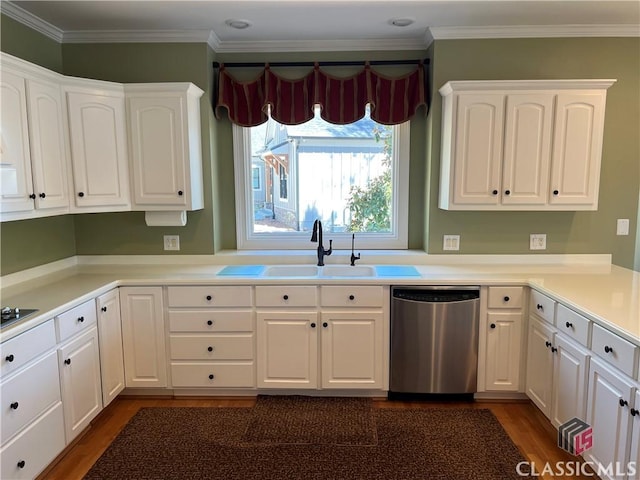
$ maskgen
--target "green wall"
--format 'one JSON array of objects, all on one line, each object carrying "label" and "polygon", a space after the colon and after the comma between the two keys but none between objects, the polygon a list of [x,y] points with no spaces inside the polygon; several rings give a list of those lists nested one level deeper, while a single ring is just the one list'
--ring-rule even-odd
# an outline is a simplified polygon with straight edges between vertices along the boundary
[{"label": "green wall", "polygon": [[[162,236],[177,233],[181,238],[181,254],[211,254],[223,249],[235,249],[235,200],[231,124],[226,120],[215,120],[210,105],[212,77],[211,61],[352,60],[429,57],[432,63],[429,73],[432,103],[429,115],[418,114],[411,126],[409,205],[409,247],[442,254],[442,234],[461,234],[461,253],[528,253],[529,233],[546,233],[548,249],[543,253],[612,253],[614,263],[631,268],[638,265],[636,242],[639,215],[640,155],[640,38],[455,40],[436,41],[424,52],[337,52],[258,54],[216,54],[205,44],[58,44],[2,15],[2,50],[69,75],[124,82],[192,81],[206,92],[201,102],[202,137],[205,209],[188,213],[187,227],[146,227],[142,212],[73,215],[3,223],[0,271],[3,275],[73,255],[124,254],[175,254],[162,249]],[[577,78],[617,78],[617,82],[608,92],[599,207],[598,212],[449,212],[438,209],[441,101],[438,89],[448,80],[481,79],[528,79]],[[630,218],[631,236],[615,237],[616,218]],[[237,74],[251,76],[251,70]]]},{"label": "green wall", "polygon": [[[461,253],[494,253],[519,254],[528,253],[529,233],[547,233],[547,250],[541,253],[574,254],[613,253],[613,263],[630,268],[634,267],[636,224],[638,220],[638,206],[640,167],[640,38],[572,38],[566,39],[436,40],[434,52],[434,91],[431,109],[433,140],[430,144],[431,172],[427,209],[429,213],[428,235],[429,253],[442,253],[442,234],[461,234]],[[519,79],[557,79],[562,78],[612,78],[618,81],[607,91],[607,99],[598,212],[450,212],[438,209],[441,100],[437,90],[449,80]],[[629,218],[631,223],[630,236],[615,236],[617,218]]]}]

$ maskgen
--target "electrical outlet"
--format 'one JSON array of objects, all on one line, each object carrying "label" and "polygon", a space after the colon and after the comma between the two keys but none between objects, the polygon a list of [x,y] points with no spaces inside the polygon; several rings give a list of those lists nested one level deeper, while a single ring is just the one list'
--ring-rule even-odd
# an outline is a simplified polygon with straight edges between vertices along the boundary
[{"label": "electrical outlet", "polygon": [[179,235],[165,235],[164,238],[164,250],[180,250],[180,239]]},{"label": "electrical outlet", "polygon": [[459,250],[460,244],[460,235],[444,235],[443,238],[443,250],[455,251]]},{"label": "electrical outlet", "polygon": [[617,222],[617,226],[616,235],[629,235],[629,219],[618,219]]},{"label": "electrical outlet", "polygon": [[530,250],[545,250],[546,248],[546,234],[530,234]]}]

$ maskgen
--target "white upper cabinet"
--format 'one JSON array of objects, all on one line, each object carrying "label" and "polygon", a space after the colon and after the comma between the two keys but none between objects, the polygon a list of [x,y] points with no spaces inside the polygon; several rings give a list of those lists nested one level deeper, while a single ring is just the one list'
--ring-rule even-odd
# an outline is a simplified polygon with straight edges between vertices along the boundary
[{"label": "white upper cabinet", "polygon": [[203,91],[191,83],[160,83],[156,84],[138,84],[125,86],[127,106],[132,174],[133,210],[195,210],[203,208],[202,167],[200,129],[200,101]]},{"label": "white upper cabinet", "polygon": [[25,64],[3,54],[2,59],[2,110],[0,132],[1,151],[0,174],[2,185],[2,221],[66,213],[69,207],[67,179],[67,165],[68,159],[65,138],[64,105],[57,74]]},{"label": "white upper cabinet", "polygon": [[130,205],[126,126],[124,92],[123,85],[100,81],[66,78],[64,87],[68,110],[69,135],[71,147],[71,160],[73,175],[74,199],[71,203],[72,212],[93,212],[129,210]]},{"label": "white upper cabinet", "polygon": [[556,121],[554,132],[553,166],[551,172],[551,181],[552,195],[549,202],[553,205],[589,205],[597,207],[599,186],[599,175],[601,159],[606,93],[604,89],[598,92],[572,93],[562,93],[557,96]]},{"label": "white upper cabinet", "polygon": [[593,210],[597,208],[606,90],[615,80],[540,80],[536,81],[471,81],[449,82],[440,89],[443,100],[442,148],[439,208],[451,210]]}]

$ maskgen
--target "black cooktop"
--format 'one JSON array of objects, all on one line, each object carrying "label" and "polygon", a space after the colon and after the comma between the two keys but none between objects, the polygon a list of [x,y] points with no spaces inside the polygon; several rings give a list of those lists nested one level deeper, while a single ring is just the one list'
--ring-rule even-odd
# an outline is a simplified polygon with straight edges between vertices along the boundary
[{"label": "black cooktop", "polygon": [[10,325],[26,318],[39,310],[35,309],[22,309],[18,308],[4,307],[1,311],[1,318],[0,329],[4,328]]}]

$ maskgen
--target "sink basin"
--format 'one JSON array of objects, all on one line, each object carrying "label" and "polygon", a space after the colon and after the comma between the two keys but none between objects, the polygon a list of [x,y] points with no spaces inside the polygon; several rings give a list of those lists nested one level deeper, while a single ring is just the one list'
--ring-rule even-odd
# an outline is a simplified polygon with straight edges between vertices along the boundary
[{"label": "sink basin", "polygon": [[318,267],[310,265],[284,265],[280,266],[272,266],[268,267],[263,274],[263,276],[278,277],[314,277],[318,275]]},{"label": "sink basin", "polygon": [[322,267],[322,275],[328,277],[372,277],[377,275],[374,267],[370,266],[356,265],[357,266],[343,265],[329,265]]}]

